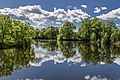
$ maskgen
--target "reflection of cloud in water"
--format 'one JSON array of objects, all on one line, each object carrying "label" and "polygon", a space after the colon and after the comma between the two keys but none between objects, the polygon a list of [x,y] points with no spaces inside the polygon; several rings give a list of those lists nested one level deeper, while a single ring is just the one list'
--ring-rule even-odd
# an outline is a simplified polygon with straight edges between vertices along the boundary
[{"label": "reflection of cloud in water", "polygon": [[[120,56],[119,56],[115,58],[113,62],[114,63],[118,65],[120,65]],[[98,64],[103,65],[107,63],[104,62],[98,62]]]},{"label": "reflection of cloud in water", "polygon": [[86,63],[82,63],[84,64],[81,64],[81,68],[82,67],[86,66]]},{"label": "reflection of cloud in water", "polygon": [[98,64],[103,65],[106,63],[104,62],[98,62]]},{"label": "reflection of cloud in water", "polygon": [[53,60],[54,62],[54,64],[59,63],[64,63],[66,60],[69,64],[69,62],[77,63],[80,63],[82,61],[82,57],[80,53],[79,55],[78,51],[73,57],[69,58],[68,59],[64,57],[61,51],[58,51],[50,52],[45,49],[39,48],[35,48],[35,51],[36,55],[35,53],[36,59],[35,58],[34,62],[30,63],[32,67],[33,66],[42,66],[43,63],[49,61]]},{"label": "reflection of cloud in water", "polygon": [[[65,58],[62,52],[60,51],[49,52],[47,49],[44,49],[40,47],[39,48],[35,48],[35,51],[36,55],[35,53],[36,59],[35,58],[34,62],[30,63],[31,66],[42,66],[43,63],[49,61],[54,61],[54,64],[59,63],[64,63],[65,61],[69,62],[67,63],[72,62],[73,64],[80,63],[82,64],[79,65],[82,67],[86,66],[87,64],[86,63],[82,63],[80,62],[82,62],[82,58],[81,53],[80,55],[77,49],[76,52],[76,53],[73,57],[69,58]],[[120,56],[118,56],[118,57],[114,59],[113,63],[120,65]],[[105,65],[105,62],[98,62],[98,64],[103,65]]]},{"label": "reflection of cloud in water", "polygon": [[92,77],[89,75],[85,76],[85,79],[88,80],[109,80],[109,79],[101,77],[100,75],[96,76],[92,76]]},{"label": "reflection of cloud in water", "polygon": [[118,56],[118,57],[114,59],[114,63],[116,63],[116,64],[120,65],[120,56]]},{"label": "reflection of cloud in water", "polygon": [[[119,56],[115,58],[113,62],[114,63],[118,65],[120,65],[120,56]],[[104,62],[98,62],[98,64],[103,65],[106,63]]]}]

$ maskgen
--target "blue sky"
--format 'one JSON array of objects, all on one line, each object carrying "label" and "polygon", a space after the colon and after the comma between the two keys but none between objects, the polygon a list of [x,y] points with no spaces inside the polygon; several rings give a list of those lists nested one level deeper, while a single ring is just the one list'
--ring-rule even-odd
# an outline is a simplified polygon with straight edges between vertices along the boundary
[{"label": "blue sky", "polygon": [[[119,7],[120,9],[120,4],[118,0],[0,0],[0,13],[11,16],[11,18],[16,19],[25,20],[29,22],[34,26],[38,26],[38,27],[42,26],[42,27],[50,25],[55,25],[55,24],[59,26],[60,25],[64,23],[65,21],[69,20],[73,22],[77,25],[79,25],[83,19],[87,17],[87,16],[92,17],[98,16],[101,20],[113,20],[117,23],[118,27],[120,23],[119,20],[120,12]],[[15,14],[14,11],[18,11],[19,12]],[[32,18],[31,14],[35,16]],[[35,17],[39,17],[39,20],[36,18]],[[30,14],[30,16],[27,12],[27,10]],[[59,18],[65,18],[64,20]],[[5,8],[10,8],[6,10]],[[61,16],[58,18],[57,16]],[[20,7],[21,5],[22,9]],[[30,6],[29,7],[25,7],[28,6]],[[28,10],[27,8],[28,8],[30,9]],[[37,12],[35,11],[36,9],[37,11]],[[79,18],[76,17],[79,16]],[[39,24],[39,25],[36,24],[40,23]],[[43,13],[45,12],[46,14]],[[49,13],[52,12],[54,13]],[[41,10],[41,14],[40,12]],[[55,14],[56,16],[54,16]],[[32,10],[34,11],[31,11]],[[114,10],[116,11],[113,11]],[[37,13],[38,12],[40,13]]]}]

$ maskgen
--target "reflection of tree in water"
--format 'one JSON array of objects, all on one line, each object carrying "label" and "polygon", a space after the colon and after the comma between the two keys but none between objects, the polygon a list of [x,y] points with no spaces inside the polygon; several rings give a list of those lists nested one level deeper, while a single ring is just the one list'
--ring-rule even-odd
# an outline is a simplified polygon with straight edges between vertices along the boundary
[{"label": "reflection of tree in water", "polygon": [[99,43],[92,43],[94,44],[86,43],[79,43],[78,48],[79,54],[80,52],[83,57],[83,60],[88,63],[90,62],[94,62],[92,63],[97,64],[99,62],[105,62],[111,64],[113,62],[114,58],[115,58],[119,55],[120,49],[120,48],[114,46],[109,44],[103,44],[101,45],[103,46],[99,46],[102,44]]},{"label": "reflection of tree in water", "polygon": [[54,51],[61,50],[64,56],[67,58],[73,57],[76,53],[76,49],[74,48],[78,48],[78,52],[82,55],[84,61],[87,63],[94,62],[92,63],[97,64],[99,62],[105,62],[111,64],[114,60],[120,53],[120,48],[115,46],[111,44],[105,44],[95,43],[83,42],[77,41],[79,42],[75,41],[38,41],[37,44],[38,44],[37,47],[47,48],[49,52],[50,51]]},{"label": "reflection of tree in water", "polygon": [[29,65],[30,67],[29,62],[32,62],[34,60],[35,54],[33,49],[6,49],[4,50],[0,50],[0,77],[2,77],[6,76],[11,75],[13,71],[18,70],[24,67],[29,67]]},{"label": "reflection of tree in water", "polygon": [[58,45],[63,54],[66,58],[73,57],[75,55],[76,51],[76,50],[73,49],[76,47],[75,42],[71,41],[60,41],[59,40]]},{"label": "reflection of tree in water", "polygon": [[46,47],[48,51],[57,51],[58,49],[59,48],[62,52],[63,54],[66,58],[73,57],[73,56],[76,52],[76,51],[72,49],[75,48],[76,44],[75,46],[75,42],[71,41],[43,41],[37,40],[35,46],[37,47],[41,47],[45,49]]},{"label": "reflection of tree in water", "polygon": [[50,51],[53,51],[58,50],[57,41],[44,41],[36,40],[36,44],[34,44],[38,47],[47,48],[49,52]]}]

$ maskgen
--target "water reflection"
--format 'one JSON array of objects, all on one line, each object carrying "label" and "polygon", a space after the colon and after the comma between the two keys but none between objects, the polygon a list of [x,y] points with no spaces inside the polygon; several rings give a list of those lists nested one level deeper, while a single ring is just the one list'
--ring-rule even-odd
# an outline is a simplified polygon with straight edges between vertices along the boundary
[{"label": "water reflection", "polygon": [[[44,63],[50,61],[54,61],[54,64],[59,63],[63,63],[68,64],[69,67],[72,64],[79,65],[79,67],[83,67],[86,66],[91,63],[95,65],[98,64],[110,64],[115,63],[119,65],[120,65],[120,47],[115,46],[113,45],[107,44],[93,43],[91,44],[86,42],[70,41],[46,41],[36,40],[34,46],[34,48],[30,49],[12,49],[0,50],[0,77],[11,75],[14,71],[27,67],[34,66],[42,66],[43,64]],[[87,76],[84,77],[87,79],[91,79],[92,77],[96,79],[101,79],[103,78],[98,76],[96,77],[92,75],[91,77],[87,75]],[[63,69],[62,67],[61,70]],[[53,65],[52,66],[53,68]]]},{"label": "water reflection", "polygon": [[69,62],[73,62],[75,63],[82,62],[82,60],[85,62],[83,65],[87,65],[85,63],[87,63],[87,64],[91,63],[95,65],[96,64],[106,64],[104,63],[112,64],[113,62],[118,64],[120,63],[119,59],[120,60],[119,56],[120,54],[120,47],[119,47],[112,45],[108,44],[92,43],[91,44],[87,42],[68,41],[43,41],[37,40],[36,43],[35,47],[38,48],[34,51],[36,51],[37,63],[33,63],[32,62],[32,66],[33,64],[38,66],[40,65],[41,66],[43,62],[49,61],[50,60],[54,60],[55,64],[56,62],[61,63],[62,63],[66,61]]},{"label": "water reflection", "polygon": [[109,79],[99,76],[101,75],[96,76],[92,76],[88,75],[86,77],[85,75],[85,80],[109,80]]},{"label": "water reflection", "polygon": [[[114,45],[108,45],[110,44],[99,46],[101,44],[95,44],[86,43],[82,44],[79,44],[78,48],[79,52],[79,54],[80,52],[83,57],[83,60],[88,63],[93,62],[95,64],[97,64],[99,62],[105,62],[111,64],[115,58],[119,55],[119,51],[118,51],[120,48],[118,47],[112,46]],[[113,49],[117,49],[117,53],[116,50]]]},{"label": "water reflection", "polygon": [[68,58],[73,57],[76,53],[75,47],[76,48],[75,42],[71,41],[73,42],[68,41],[64,41],[62,42],[58,41],[57,45],[58,43],[58,46],[62,52],[65,57]]},{"label": "water reflection", "polygon": [[11,75],[13,71],[18,70],[24,67],[29,67],[30,66],[29,63],[33,61],[35,56],[34,50],[32,49],[6,49],[4,50],[0,50],[0,77],[2,77],[6,76]]}]

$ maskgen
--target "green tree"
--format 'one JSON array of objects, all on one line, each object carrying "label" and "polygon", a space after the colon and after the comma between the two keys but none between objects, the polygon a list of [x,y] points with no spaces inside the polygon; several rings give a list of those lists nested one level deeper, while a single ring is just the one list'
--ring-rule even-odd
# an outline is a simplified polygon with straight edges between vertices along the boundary
[{"label": "green tree", "polygon": [[110,21],[106,23],[104,28],[102,32],[102,37],[103,35],[102,42],[103,43],[110,43],[111,41],[111,36],[113,32],[113,30],[117,29],[116,24],[112,21]]},{"label": "green tree", "polygon": [[57,39],[57,35],[59,31],[58,32],[58,28],[53,26],[49,26],[46,30],[44,34],[46,35],[48,39]]},{"label": "green tree", "polygon": [[72,31],[76,29],[76,26],[71,22],[67,21],[60,30],[59,34],[57,39],[60,40],[69,40],[73,39],[74,41],[75,37],[74,34],[76,34]]},{"label": "green tree", "polygon": [[90,39],[91,29],[90,29],[92,25],[91,24],[91,20],[88,18],[84,20],[82,24],[79,28],[78,32],[79,36],[80,39],[83,40],[90,41]]},{"label": "green tree", "polygon": [[1,15],[0,16],[0,46],[1,44],[0,48],[5,48],[13,46],[26,47],[30,46],[34,37],[35,37],[35,31],[33,27],[31,26],[30,25],[30,24],[26,22],[22,22],[17,20],[11,20],[9,16]]}]

